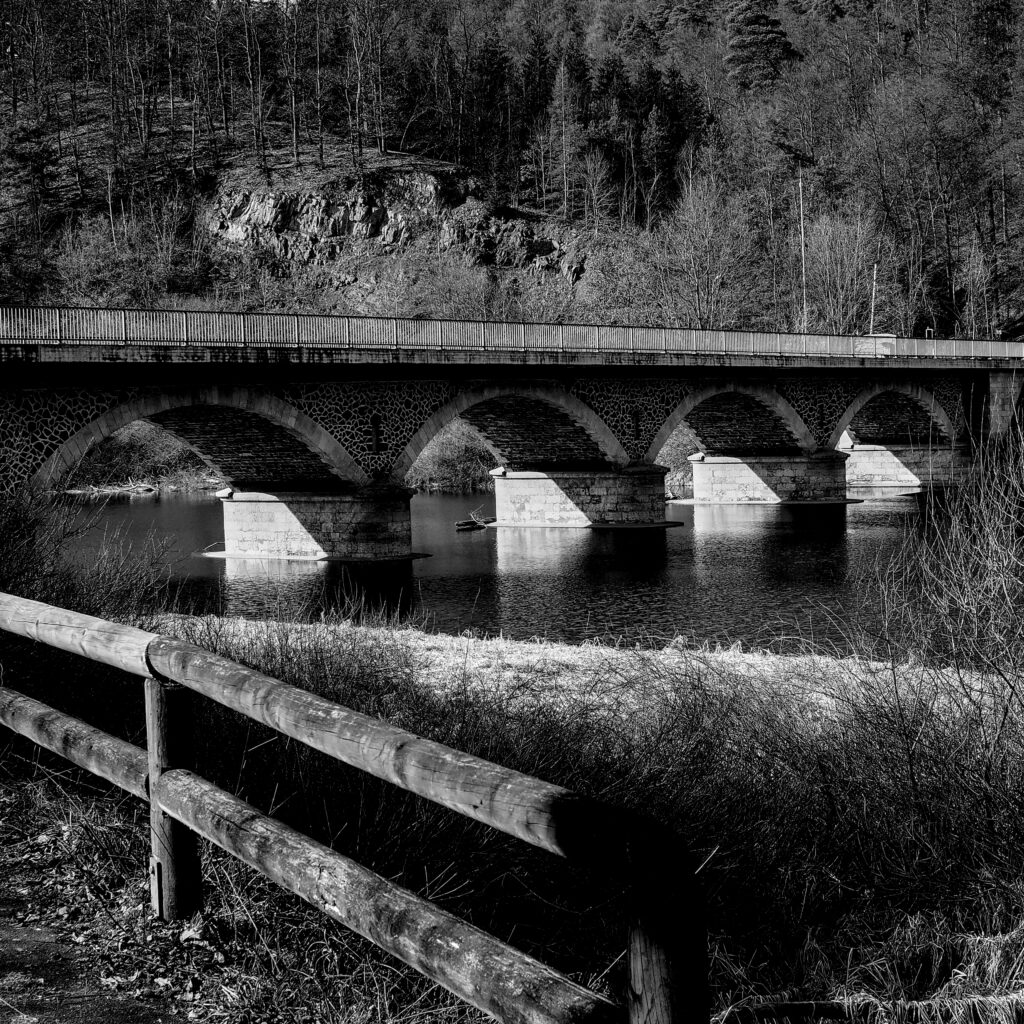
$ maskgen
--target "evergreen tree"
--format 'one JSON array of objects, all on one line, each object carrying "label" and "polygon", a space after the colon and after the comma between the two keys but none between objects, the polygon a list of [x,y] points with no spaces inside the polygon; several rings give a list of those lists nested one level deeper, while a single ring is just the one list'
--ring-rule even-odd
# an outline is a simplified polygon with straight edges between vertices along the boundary
[{"label": "evergreen tree", "polygon": [[800,58],[775,13],[775,4],[770,0],[735,0],[727,16],[728,50],[725,60],[728,76],[740,90],[762,90],[771,88],[777,81],[788,64]]}]

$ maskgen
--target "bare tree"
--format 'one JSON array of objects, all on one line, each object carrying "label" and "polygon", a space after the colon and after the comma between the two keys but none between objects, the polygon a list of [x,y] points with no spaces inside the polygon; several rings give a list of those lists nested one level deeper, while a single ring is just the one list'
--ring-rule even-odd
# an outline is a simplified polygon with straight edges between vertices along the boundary
[{"label": "bare tree", "polygon": [[878,231],[864,208],[858,208],[849,214],[825,213],[811,220],[807,226],[806,243],[809,330],[833,334],[859,334],[868,332],[872,319],[876,328],[886,329],[891,325],[895,286],[895,253],[891,240]]},{"label": "bare tree", "polygon": [[749,305],[754,257],[749,222],[743,203],[738,197],[726,195],[720,185],[711,177],[697,177],[690,181],[669,218],[663,224],[656,237],[655,270],[658,276],[663,321],[696,328],[726,328],[740,323]]}]

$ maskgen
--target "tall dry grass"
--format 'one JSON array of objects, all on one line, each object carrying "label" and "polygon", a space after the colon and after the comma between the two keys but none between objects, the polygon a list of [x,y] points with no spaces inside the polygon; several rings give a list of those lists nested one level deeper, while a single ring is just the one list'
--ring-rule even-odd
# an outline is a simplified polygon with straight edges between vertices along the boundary
[{"label": "tall dry grass", "polygon": [[155,541],[151,545],[133,548],[115,535],[108,536],[98,555],[88,566],[71,557],[71,546],[96,524],[88,509],[70,500],[41,493],[25,492],[0,497],[0,590],[89,614],[125,621],[166,608],[168,576]]},{"label": "tall dry grass", "polygon": [[[588,658],[571,678],[553,679],[536,659],[500,675],[470,666],[438,668],[419,633],[394,622],[358,626],[328,619],[313,625],[179,618],[165,628],[238,661],[457,748],[647,813],[671,825],[692,845],[708,907],[714,989],[719,1007],[773,997],[881,1001],[895,1020],[1008,1019],[1021,1010],[1016,993],[1024,989],[1024,736],[1018,683],[1023,633],[1017,623],[1023,570],[1020,512],[1024,477],[1022,447],[986,451],[964,484],[929,502],[927,517],[877,575],[882,624],[870,635],[850,634],[858,657],[748,660],[715,652],[609,650],[603,659]],[[623,888],[576,872],[556,859],[350,770],[211,705],[198,706],[199,770],[257,804],[585,981],[622,992]],[[324,1020],[351,1019],[329,1000],[332,992],[386,1017],[461,1013],[413,977],[221,858],[209,855],[206,866],[213,893],[206,927],[219,934],[233,927],[247,938],[245,1007],[267,1007],[287,961],[296,999],[312,1000]],[[389,977],[388,998],[372,1005],[371,992]],[[138,722],[126,716],[121,728],[137,738]]]}]

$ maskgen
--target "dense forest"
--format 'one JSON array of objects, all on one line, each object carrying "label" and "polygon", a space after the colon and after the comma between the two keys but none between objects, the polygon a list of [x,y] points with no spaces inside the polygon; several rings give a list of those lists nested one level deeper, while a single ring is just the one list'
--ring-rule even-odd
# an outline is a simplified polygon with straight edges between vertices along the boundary
[{"label": "dense forest", "polygon": [[[295,181],[326,173],[357,180],[397,154],[459,169],[488,209],[526,211],[548,224],[572,229],[591,254],[583,281],[553,282],[558,302],[478,302],[484,314],[861,333],[1013,336],[1024,327],[1024,208],[1017,0],[313,0],[2,0],[0,300],[249,305],[246,289],[263,280],[263,308],[317,308],[315,279],[283,288],[301,269],[260,265],[259,253],[227,256],[202,236],[200,216],[226,168],[243,167],[269,188],[290,168]],[[455,284],[464,290],[511,287],[494,266]],[[429,303],[399,312],[433,313]]]}]

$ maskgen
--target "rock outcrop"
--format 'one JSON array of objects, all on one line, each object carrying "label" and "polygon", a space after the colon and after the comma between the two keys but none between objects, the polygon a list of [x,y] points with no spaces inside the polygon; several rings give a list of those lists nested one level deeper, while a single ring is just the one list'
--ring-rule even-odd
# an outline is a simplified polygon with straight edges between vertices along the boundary
[{"label": "rock outcrop", "polygon": [[443,248],[460,249],[476,263],[559,274],[574,284],[584,273],[585,261],[576,233],[564,231],[542,219],[510,210],[494,210],[476,196],[473,181],[441,175],[431,170],[396,170],[369,175],[357,182],[337,182],[314,189],[226,186],[216,196],[205,219],[210,235],[225,245],[264,250],[285,261],[328,266],[341,257],[348,240],[377,240],[382,247],[398,247],[418,237],[434,234]]}]

